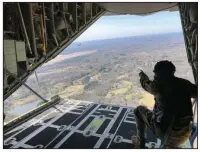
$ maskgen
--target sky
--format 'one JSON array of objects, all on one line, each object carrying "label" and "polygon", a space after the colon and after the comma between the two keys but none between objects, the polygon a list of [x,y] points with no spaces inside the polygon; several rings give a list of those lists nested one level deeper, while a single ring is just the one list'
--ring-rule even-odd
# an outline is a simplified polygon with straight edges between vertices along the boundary
[{"label": "sky", "polygon": [[167,11],[163,11],[146,16],[126,15],[107,16],[103,16],[98,20],[91,26],[81,35],[76,39],[76,42],[88,41],[93,40],[107,39],[132,36],[145,35],[153,34],[166,33],[181,32],[182,30],[179,12],[178,11],[172,12]]}]

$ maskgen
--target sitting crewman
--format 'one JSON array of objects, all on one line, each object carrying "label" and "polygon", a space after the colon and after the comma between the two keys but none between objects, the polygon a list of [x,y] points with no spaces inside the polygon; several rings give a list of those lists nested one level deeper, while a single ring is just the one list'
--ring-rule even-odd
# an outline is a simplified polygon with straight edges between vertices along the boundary
[{"label": "sitting crewman", "polygon": [[134,113],[136,122],[137,130],[137,135],[132,137],[132,141],[135,148],[145,148],[146,134],[146,127],[152,130],[152,131],[162,142],[166,134],[169,130],[170,125],[171,127],[168,137],[165,143],[163,148],[178,148],[178,146],[184,143],[191,136],[192,128],[193,115],[192,104],[191,98],[197,98],[197,86],[191,83],[190,81],[174,76],[176,69],[174,65],[169,61],[161,61],[155,64],[154,71],[154,81],[149,80],[148,76],[142,71],[139,73],[141,86],[145,90],[153,95],[154,95],[155,104],[154,105],[153,111],[151,111],[146,107],[141,105],[134,109]]}]

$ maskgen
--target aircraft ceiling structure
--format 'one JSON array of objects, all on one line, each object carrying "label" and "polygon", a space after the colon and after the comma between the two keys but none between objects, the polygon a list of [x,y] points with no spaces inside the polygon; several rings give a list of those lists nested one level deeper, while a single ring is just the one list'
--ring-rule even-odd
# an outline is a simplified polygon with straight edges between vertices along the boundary
[{"label": "aircraft ceiling structure", "polygon": [[39,67],[46,62],[56,57],[60,53],[80,35],[89,27],[101,16],[105,13],[105,10],[94,3],[29,3],[25,2],[19,3],[5,2],[7,3],[3,3],[3,21],[4,43],[4,49],[3,53],[4,59],[4,82],[3,86],[4,90],[4,100],[23,84],[24,84],[27,78]]},{"label": "aircraft ceiling structure", "polygon": [[149,15],[156,12],[165,10],[166,11],[178,11],[178,3],[98,3],[98,5],[105,9],[107,12],[106,11],[105,15],[113,15],[126,14],[143,15]]}]

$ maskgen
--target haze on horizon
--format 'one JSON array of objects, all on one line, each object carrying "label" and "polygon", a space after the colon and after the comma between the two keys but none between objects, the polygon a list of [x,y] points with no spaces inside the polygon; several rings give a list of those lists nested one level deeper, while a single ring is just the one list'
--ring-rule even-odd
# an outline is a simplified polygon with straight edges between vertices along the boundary
[{"label": "haze on horizon", "polygon": [[161,34],[168,33],[175,33],[182,32],[181,22],[180,19],[180,15],[178,11],[173,12],[165,11],[161,11],[163,12],[159,12],[149,15],[145,16],[129,15],[123,15],[107,16],[103,16],[99,19],[81,35],[73,42],[79,42],[97,40],[109,39],[116,38],[127,37],[143,35]]}]

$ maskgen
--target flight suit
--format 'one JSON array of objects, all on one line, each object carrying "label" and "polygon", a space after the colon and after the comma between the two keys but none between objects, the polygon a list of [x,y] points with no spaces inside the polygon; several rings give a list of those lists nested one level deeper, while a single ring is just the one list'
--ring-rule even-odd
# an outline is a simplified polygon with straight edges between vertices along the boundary
[{"label": "flight suit", "polygon": [[193,114],[192,107],[191,98],[197,98],[197,86],[193,84],[187,80],[176,77],[172,77],[161,81],[156,79],[150,81],[148,77],[144,72],[140,72],[139,77],[140,75],[140,81],[142,88],[153,95],[154,95],[155,103],[153,111],[150,110],[146,107],[141,105],[137,107],[134,111],[136,121],[137,131],[137,143],[140,148],[145,148],[146,131],[146,127],[152,130],[153,133],[162,141],[169,130],[170,126],[171,127],[168,138],[163,148],[175,148],[186,141],[190,137],[192,130],[191,122],[193,121]]}]

